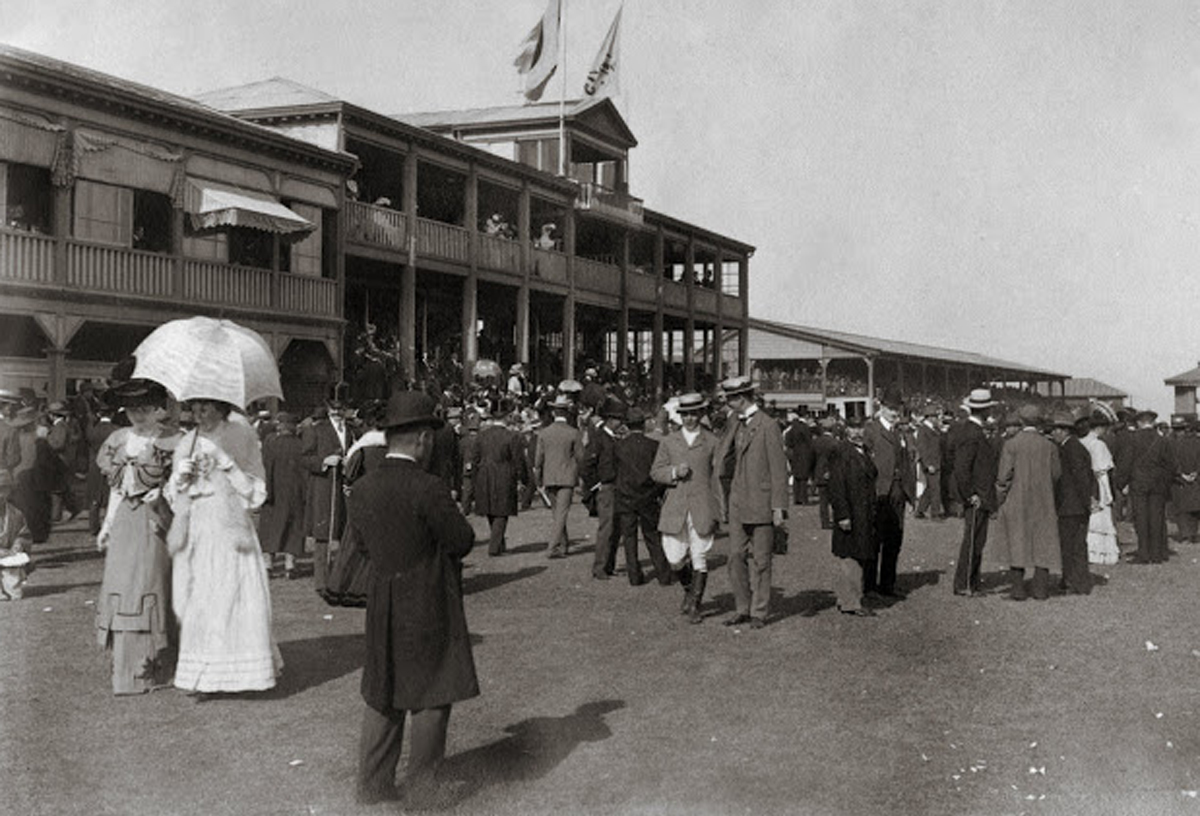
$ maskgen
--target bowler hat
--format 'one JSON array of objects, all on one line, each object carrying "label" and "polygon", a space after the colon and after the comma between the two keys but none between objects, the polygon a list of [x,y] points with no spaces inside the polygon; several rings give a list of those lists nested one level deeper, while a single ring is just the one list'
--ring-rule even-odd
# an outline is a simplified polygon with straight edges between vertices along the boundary
[{"label": "bowler hat", "polygon": [[441,428],[445,422],[437,416],[437,402],[425,393],[417,391],[402,391],[393,394],[387,404],[387,408],[380,427],[388,430],[417,427]]},{"label": "bowler hat", "polygon": [[625,424],[629,427],[635,429],[642,428],[646,425],[647,417],[645,411],[636,405],[628,410],[625,420]]},{"label": "bowler hat", "polygon": [[677,399],[676,411],[681,413],[686,412],[693,412],[702,410],[709,404],[700,393],[688,393],[680,395]]},{"label": "bowler hat", "polygon": [[723,395],[728,397],[754,392],[754,385],[752,380],[749,376],[743,375],[729,378],[720,383]]},{"label": "bowler hat", "polygon": [[128,408],[132,407],[161,405],[166,402],[167,393],[165,388],[154,381],[138,378],[114,386],[106,391],[105,398],[111,405]]},{"label": "bowler hat", "polygon": [[900,410],[904,405],[903,396],[898,386],[893,382],[885,388],[883,394],[880,399],[881,404],[893,410]]},{"label": "bowler hat", "polygon": [[1069,411],[1055,411],[1052,415],[1051,424],[1056,428],[1074,428],[1077,422],[1077,418]]},{"label": "bowler hat", "polygon": [[993,400],[990,389],[984,388],[972,389],[968,396],[963,401],[962,405],[969,410],[981,410],[996,406],[998,403]]},{"label": "bowler hat", "polygon": [[624,403],[620,400],[613,397],[608,397],[603,403],[599,413],[601,417],[606,419],[611,418],[624,419],[627,413],[627,409]]},{"label": "bowler hat", "polygon": [[1038,425],[1042,420],[1042,412],[1038,405],[1032,403],[1028,403],[1021,406],[1018,410],[1018,417],[1023,425],[1028,426]]},{"label": "bowler hat", "polygon": [[1153,422],[1157,419],[1158,415],[1155,411],[1148,410],[1137,411],[1135,418],[1137,422]]}]

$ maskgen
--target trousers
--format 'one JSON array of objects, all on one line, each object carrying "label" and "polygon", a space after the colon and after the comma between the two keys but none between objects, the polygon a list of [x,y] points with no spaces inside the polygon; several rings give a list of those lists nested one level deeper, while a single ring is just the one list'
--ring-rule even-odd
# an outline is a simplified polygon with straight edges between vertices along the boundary
[{"label": "trousers", "polygon": [[411,724],[410,749],[405,781],[410,789],[432,784],[444,755],[451,705],[410,711],[395,709],[380,711],[365,705],[362,721],[359,746],[358,792],[360,796],[384,796],[394,791],[397,767],[401,756],[402,741],[406,716]]},{"label": "trousers", "polygon": [[735,603],[736,613],[765,620],[769,614],[774,536],[773,524],[744,524],[731,516],[729,524],[729,572]]}]

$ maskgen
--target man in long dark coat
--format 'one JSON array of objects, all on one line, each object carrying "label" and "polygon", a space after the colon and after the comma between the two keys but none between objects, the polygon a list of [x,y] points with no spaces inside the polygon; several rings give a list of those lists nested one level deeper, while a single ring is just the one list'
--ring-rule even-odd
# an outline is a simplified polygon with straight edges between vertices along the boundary
[{"label": "man in long dark coat", "polygon": [[924,478],[925,488],[918,501],[915,516],[922,519],[927,513],[933,518],[943,518],[945,514],[942,494],[943,444],[942,439],[943,433],[939,425],[939,412],[936,406],[929,406],[924,409],[922,421],[915,427],[916,449],[920,470]]},{"label": "man in long dark coat", "polygon": [[473,547],[474,533],[442,480],[424,470],[432,454],[434,430],[442,424],[435,414],[436,401],[421,392],[399,392],[390,399],[385,418],[389,452],[382,466],[360,479],[348,500],[348,540],[358,540],[372,566],[365,620],[366,660],[360,689],[365,703],[359,748],[358,800],[365,804],[400,798],[394,783],[406,717],[412,728],[406,781],[405,804],[417,808],[448,804],[435,776],[442,761],[452,703],[478,696],[479,691],[461,593],[461,560]]},{"label": "man in long dark coat", "polygon": [[1184,419],[1184,429],[1173,435],[1170,441],[1177,474],[1176,480],[1171,489],[1171,502],[1178,527],[1178,538],[1182,542],[1200,543],[1200,480],[1200,436],[1197,432],[1196,418]]},{"label": "man in long dark coat", "polygon": [[886,597],[899,597],[901,593],[896,586],[898,557],[903,543],[905,507],[915,496],[915,476],[906,439],[899,426],[903,401],[898,389],[888,388],[875,415],[866,423],[864,430],[864,447],[870,453],[878,471],[876,485],[877,501],[875,530],[879,541],[878,566],[867,569],[866,584],[868,591]]},{"label": "man in long dark coat", "polygon": [[878,551],[878,541],[874,529],[876,509],[875,485],[877,476],[876,466],[863,446],[863,430],[861,418],[851,418],[847,424],[846,438],[830,457],[828,492],[833,514],[832,552],[839,560],[839,573],[836,590],[838,608],[844,614],[862,617],[873,617],[875,612],[862,606],[864,570],[874,567]]},{"label": "man in long dark coat", "polygon": [[963,506],[964,529],[953,584],[953,592],[957,595],[973,595],[979,591],[982,554],[987,541],[989,516],[997,511],[996,483],[998,467],[998,450],[988,437],[986,430],[987,413],[997,405],[988,389],[974,389],[962,404],[969,414],[966,420],[956,425],[953,464],[953,491]]},{"label": "man in long dark coat", "polygon": [[355,440],[355,434],[345,421],[341,399],[336,390],[327,407],[326,415],[313,421],[301,437],[303,444],[302,462],[309,475],[305,511],[308,534],[314,541],[314,588],[320,595],[326,588],[329,565],[329,541],[340,540],[345,520],[344,490],[344,458]]},{"label": "man in long dark coat", "polygon": [[636,586],[645,582],[638,558],[638,526],[640,528],[653,564],[658,582],[664,586],[670,583],[671,573],[660,539],[658,528],[663,486],[651,479],[651,469],[660,443],[644,434],[646,418],[641,409],[634,407],[628,411],[626,423],[629,433],[614,443],[616,471],[615,491],[616,495],[615,518],[625,556],[627,574],[630,584]]},{"label": "man in long dark coat", "polygon": [[267,497],[261,510],[259,537],[268,569],[272,564],[274,554],[283,553],[286,578],[295,578],[295,558],[303,555],[305,532],[303,525],[307,476],[301,462],[303,444],[297,432],[295,418],[287,412],[280,412],[275,419],[273,432],[263,442],[262,451]]},{"label": "man in long dark coat", "polygon": [[830,461],[840,441],[833,435],[838,423],[832,417],[826,416],[819,421],[817,432],[812,441],[814,455],[813,478],[818,495],[818,512],[821,529],[832,529],[833,525],[830,513],[828,489]]},{"label": "man in long dark coat", "polygon": [[1160,563],[1168,561],[1168,549],[1166,533],[1166,501],[1177,472],[1170,447],[1155,427],[1156,413],[1152,411],[1141,411],[1136,418],[1138,427],[1121,447],[1121,457],[1114,455],[1116,461],[1115,480],[1117,489],[1128,493],[1139,549],[1127,560],[1137,564]]},{"label": "man in long dark coat", "polygon": [[487,422],[479,433],[474,470],[475,513],[488,518],[490,530],[488,556],[499,556],[507,551],[506,532],[508,518],[518,514],[518,484],[522,477],[524,468],[524,458],[519,435],[510,429],[500,420]]},{"label": "man in long dark coat", "polygon": [[1098,486],[1092,470],[1091,456],[1075,434],[1077,423],[1076,418],[1068,412],[1056,412],[1053,417],[1053,439],[1058,443],[1061,468],[1061,475],[1055,486],[1055,495],[1061,553],[1063,588],[1075,594],[1089,594],[1093,585],[1088,564],[1087,534],[1090,514],[1098,504]]},{"label": "man in long dark coat", "polygon": [[625,416],[626,406],[615,398],[608,398],[599,411],[604,423],[590,433],[585,447],[584,460],[581,474],[585,493],[594,493],[597,512],[596,542],[592,570],[593,578],[604,581],[615,572],[616,547],[619,542],[619,531],[616,525],[616,507],[615,484],[616,476],[615,443]]},{"label": "man in long dark coat", "polygon": [[793,415],[783,435],[792,478],[793,501],[800,506],[808,502],[809,484],[813,475],[814,457],[812,432],[807,423],[798,416]]}]

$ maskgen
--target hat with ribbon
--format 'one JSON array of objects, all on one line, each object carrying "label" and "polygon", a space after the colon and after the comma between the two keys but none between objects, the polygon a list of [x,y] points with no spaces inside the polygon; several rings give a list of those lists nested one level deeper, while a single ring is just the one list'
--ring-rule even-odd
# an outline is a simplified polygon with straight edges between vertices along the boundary
[{"label": "hat with ribbon", "polygon": [[676,411],[682,413],[687,413],[700,411],[708,406],[708,402],[700,393],[688,393],[680,395],[677,399]]},{"label": "hat with ribbon", "polygon": [[442,427],[444,422],[437,414],[438,405],[435,399],[422,392],[416,391],[402,391],[393,394],[389,401],[380,427],[391,430],[397,429],[427,427],[436,429]]},{"label": "hat with ribbon", "polygon": [[961,405],[969,410],[983,410],[989,408],[994,407],[999,403],[993,400],[990,389],[984,388],[972,389],[972,391],[963,401]]},{"label": "hat with ribbon", "polygon": [[744,375],[728,378],[720,383],[722,394],[727,398],[732,396],[746,394],[754,391],[754,385],[751,377]]}]

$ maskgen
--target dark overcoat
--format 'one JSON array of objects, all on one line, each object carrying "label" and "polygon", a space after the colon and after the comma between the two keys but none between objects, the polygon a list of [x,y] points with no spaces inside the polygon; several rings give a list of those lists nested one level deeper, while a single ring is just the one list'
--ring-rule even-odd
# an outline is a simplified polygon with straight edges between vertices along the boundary
[{"label": "dark overcoat", "polygon": [[[1200,437],[1191,432],[1171,438],[1175,468],[1178,474],[1200,474]],[[1177,478],[1171,489],[1171,502],[1176,512],[1191,513],[1200,512],[1200,479],[1189,483]]]},{"label": "dark overcoat", "polygon": [[[313,423],[302,432],[301,438],[304,443],[302,457],[304,467],[309,475],[306,495],[305,512],[307,534],[318,540],[338,539],[344,525],[345,507],[341,489],[344,485],[343,467],[324,469],[322,463],[326,457],[333,454],[344,456],[355,440],[355,435],[349,427],[345,427],[345,445],[343,446],[330,420],[323,418]],[[331,516],[335,527],[330,530]]]},{"label": "dark overcoat", "polygon": [[259,536],[263,552],[271,553],[285,552],[294,555],[303,555],[306,531],[304,525],[304,510],[307,476],[301,461],[303,443],[297,434],[276,432],[267,437],[263,444],[262,453],[265,475],[267,498],[261,510]]},{"label": "dark overcoat", "polygon": [[987,437],[982,427],[974,421],[968,420],[954,426],[955,440],[953,462],[953,484],[956,496],[965,505],[973,495],[979,497],[982,511],[994,513],[998,507],[996,484],[998,469],[998,450]]},{"label": "dark overcoat", "polygon": [[625,513],[656,509],[665,488],[652,479],[651,470],[660,443],[642,433],[631,433],[614,444],[616,471],[616,512]]},{"label": "dark overcoat", "polygon": [[524,460],[520,435],[502,425],[490,425],[483,428],[478,435],[477,463],[474,486],[475,513],[485,516],[515,516],[518,512],[518,498],[517,489],[524,467]]},{"label": "dark overcoat", "polygon": [[797,419],[790,423],[784,434],[784,440],[793,477],[797,479],[806,480],[812,477],[815,460],[812,433],[807,424]]},{"label": "dark overcoat", "polygon": [[461,560],[471,549],[475,540],[472,528],[456,506],[446,484],[408,459],[386,459],[381,467],[363,477],[349,496],[347,541],[355,540],[372,564],[365,620],[366,658],[360,692],[369,707],[381,711],[388,709],[418,710],[446,705],[479,695],[479,690],[462,599]]},{"label": "dark overcoat", "polygon": [[[851,558],[862,561],[872,561],[878,555],[878,541],[875,532],[876,488],[877,468],[868,453],[843,440],[830,456],[828,492],[834,526],[832,532],[832,554],[840,558]],[[850,532],[843,531],[837,522],[845,519],[851,520]]]},{"label": "dark overcoat", "polygon": [[1097,482],[1092,469],[1090,454],[1077,437],[1069,436],[1059,447],[1061,470],[1060,478],[1055,484],[1055,501],[1057,512],[1060,517],[1090,515],[1092,500],[1098,498]]}]

